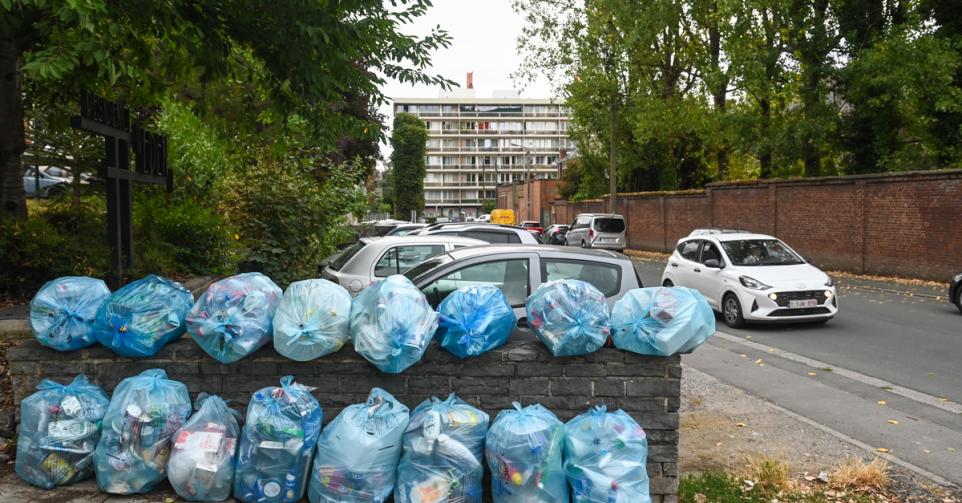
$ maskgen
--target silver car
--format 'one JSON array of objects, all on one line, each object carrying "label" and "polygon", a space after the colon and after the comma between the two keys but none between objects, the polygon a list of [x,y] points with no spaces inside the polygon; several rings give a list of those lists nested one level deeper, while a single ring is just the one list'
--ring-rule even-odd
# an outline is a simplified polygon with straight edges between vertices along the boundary
[{"label": "silver car", "polygon": [[526,318],[525,301],[542,283],[563,279],[579,279],[592,284],[606,296],[610,309],[627,291],[643,286],[631,261],[623,255],[603,250],[574,250],[558,246],[493,245],[481,247],[460,249],[436,256],[404,272],[425,294],[430,304],[436,308],[447,295],[461,287],[482,284],[495,285],[504,292],[518,319]]},{"label": "silver car", "polygon": [[475,239],[441,235],[442,236],[404,236],[366,237],[349,246],[337,255],[329,259],[321,273],[322,278],[338,283],[354,295],[370,284],[382,278],[395,274],[400,274],[431,257],[457,249],[488,244],[486,242]]},{"label": "silver car", "polygon": [[422,230],[420,235],[446,235],[467,237],[481,240],[493,244],[540,244],[529,230],[519,227],[506,225],[474,223],[454,225],[445,225],[439,228],[428,230]]},{"label": "silver car", "polygon": [[606,214],[584,213],[577,216],[570,226],[565,237],[567,246],[579,246],[583,248],[599,248],[615,250],[622,252],[626,246],[626,226],[624,216],[616,214]]}]

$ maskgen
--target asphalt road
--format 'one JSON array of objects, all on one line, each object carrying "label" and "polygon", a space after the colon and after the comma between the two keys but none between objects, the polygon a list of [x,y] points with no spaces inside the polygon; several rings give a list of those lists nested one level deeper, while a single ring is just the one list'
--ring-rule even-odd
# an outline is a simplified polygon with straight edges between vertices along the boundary
[{"label": "asphalt road", "polygon": [[[850,441],[899,463],[962,486],[962,314],[948,302],[923,296],[942,292],[908,288],[882,282],[844,280],[839,282],[840,313],[826,325],[751,325],[745,329],[729,329],[718,316],[718,332],[707,344],[682,359],[686,364],[768,400]],[[635,265],[645,286],[659,285],[664,263],[637,259]]]}]

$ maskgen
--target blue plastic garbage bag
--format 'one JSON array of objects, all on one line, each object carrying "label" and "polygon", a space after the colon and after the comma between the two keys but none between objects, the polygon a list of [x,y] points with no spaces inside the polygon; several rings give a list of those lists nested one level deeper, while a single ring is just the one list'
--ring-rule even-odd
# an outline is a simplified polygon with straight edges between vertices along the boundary
[{"label": "blue plastic garbage bag", "polygon": [[103,421],[103,432],[93,457],[98,487],[103,491],[116,494],[128,494],[147,493],[158,483],[166,478],[166,468],[174,435],[190,415],[191,405],[187,389],[183,383],[168,379],[165,371],[161,369],[149,369],[138,375],[124,379],[115,389]]},{"label": "blue plastic garbage bag", "polygon": [[539,404],[531,405],[523,408],[516,402],[513,409],[504,410],[499,413],[488,432],[485,445],[485,453],[489,469],[492,475],[492,492],[495,503],[507,503],[568,502],[568,487],[563,468],[563,454],[565,427],[553,413]]},{"label": "blue plastic garbage bag", "polygon": [[567,356],[589,354],[603,346],[609,335],[609,319],[607,303],[603,294],[591,284],[580,280],[566,279],[543,284],[535,293],[528,297],[526,304],[528,324],[539,338],[555,356]]},{"label": "blue plastic garbage bag", "polygon": [[92,456],[101,435],[102,421],[110,401],[106,393],[98,386],[91,384],[83,374],[75,377],[71,383],[65,386],[48,379],[43,379],[37,387],[37,391],[21,401],[20,422],[15,471],[25,482],[47,489],[76,482],[85,479],[93,474]]},{"label": "blue plastic garbage bag", "polygon": [[650,503],[649,482],[646,468],[647,454],[647,439],[645,433],[635,420],[621,409],[609,414],[604,405],[593,407],[587,412],[577,416],[566,424],[564,472],[573,491],[573,503]]},{"label": "blue plastic garbage bag", "polygon": [[295,361],[307,361],[336,352],[345,344],[349,337],[349,324],[352,298],[347,290],[335,283],[322,279],[310,279],[291,283],[286,290],[274,316],[273,329],[274,348],[280,354]]},{"label": "blue plastic garbage bag", "polygon": [[479,355],[505,344],[517,322],[513,310],[502,291],[493,285],[479,285],[463,287],[448,295],[438,307],[439,323],[436,335],[444,348],[460,358]]},{"label": "blue plastic garbage bag", "polygon": [[613,306],[611,317],[611,337],[617,348],[641,354],[667,356],[680,352],[690,352],[707,340],[715,332],[715,316],[703,295],[695,290],[683,287],[659,288],[632,289]]},{"label": "blue plastic garbage bag", "polygon": [[176,493],[182,498],[189,501],[223,501],[230,496],[234,471],[234,461],[240,430],[238,423],[241,414],[230,408],[220,397],[201,393],[195,403],[196,411],[190,418],[176,433],[167,467],[168,479]]},{"label": "blue plastic garbage bag", "polygon": [[314,461],[308,492],[311,503],[370,502],[384,502],[389,498],[395,486],[398,461],[402,451],[402,436],[409,422],[409,409],[383,389],[373,387],[366,402],[347,406],[321,433]]},{"label": "blue plastic garbage bag", "polygon": [[428,303],[423,293],[407,278],[401,275],[392,275],[365,288],[355,299],[352,305],[350,327],[351,337],[355,350],[383,372],[399,373],[420,360],[430,343],[438,325],[438,315]]},{"label": "blue plastic garbage bag", "polygon": [[321,407],[306,387],[294,381],[292,376],[286,376],[280,379],[281,387],[266,387],[254,393],[248,406],[246,422],[243,428],[235,470],[233,495],[236,499],[248,503],[291,503],[299,500],[303,497],[308,480],[311,458],[321,430],[323,415]]},{"label": "blue plastic garbage bag", "polygon": [[47,282],[37,293],[30,302],[29,323],[34,336],[40,344],[59,351],[70,351],[87,347],[95,342],[93,329],[97,311],[103,301],[111,294],[103,280],[88,277],[66,276]]},{"label": "blue plastic garbage bag", "polygon": [[204,294],[200,296],[188,314],[186,320],[188,332],[201,348],[219,362],[226,364],[235,362],[259,349],[271,339],[273,317],[282,293],[281,289],[268,277],[260,273],[252,272],[237,275],[212,283]]},{"label": "blue plastic garbage bag", "polygon": [[122,356],[133,357],[153,357],[161,347],[182,335],[185,330],[185,318],[193,303],[193,298],[189,291],[177,282],[155,275],[149,275],[144,278],[130,283],[116,291],[101,304],[97,314],[94,330],[95,337],[102,344]]},{"label": "blue plastic garbage bag", "polygon": [[398,468],[398,480],[395,495],[395,503],[480,503],[482,499],[483,457],[485,438],[489,421],[489,416],[452,394],[444,402],[436,397],[423,401],[414,411],[403,438],[403,452]]}]

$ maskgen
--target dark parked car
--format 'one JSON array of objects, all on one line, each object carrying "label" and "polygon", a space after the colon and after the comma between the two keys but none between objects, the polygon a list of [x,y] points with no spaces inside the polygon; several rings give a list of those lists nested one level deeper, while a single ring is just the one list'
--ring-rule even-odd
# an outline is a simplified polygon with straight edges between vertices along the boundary
[{"label": "dark parked car", "polygon": [[949,289],[949,300],[956,305],[962,313],[962,273],[959,273],[952,278]]},{"label": "dark parked car", "polygon": [[592,284],[606,296],[610,307],[628,291],[642,286],[631,261],[623,255],[608,251],[522,245],[494,245],[458,249],[432,257],[403,273],[424,292],[430,304],[436,308],[447,295],[461,287],[486,284],[496,286],[504,292],[519,319],[525,318],[525,300],[543,283],[563,279],[579,279]]},{"label": "dark parked car", "polygon": [[543,244],[554,245],[565,245],[565,236],[568,230],[569,226],[565,224],[555,224],[548,227],[541,236],[541,241]]}]

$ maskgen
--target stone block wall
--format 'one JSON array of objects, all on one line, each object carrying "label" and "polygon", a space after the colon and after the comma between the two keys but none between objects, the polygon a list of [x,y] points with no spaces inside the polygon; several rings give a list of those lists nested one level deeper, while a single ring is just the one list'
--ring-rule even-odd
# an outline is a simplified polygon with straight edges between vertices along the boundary
[{"label": "stone block wall", "polygon": [[308,362],[295,362],[279,356],[270,345],[235,364],[224,365],[209,357],[187,336],[166,346],[155,357],[143,359],[121,358],[100,345],[71,353],[61,353],[42,347],[30,338],[7,350],[15,398],[18,402],[34,391],[36,385],[43,377],[63,382],[82,372],[109,391],[122,379],[150,368],[165,368],[169,376],[186,384],[193,395],[204,390],[245,405],[252,391],[277,384],[281,375],[294,375],[299,382],[316,388],[314,394],[323,408],[326,424],[347,405],[363,401],[374,385],[388,390],[411,409],[430,396],[444,397],[453,392],[490,415],[492,422],[499,411],[511,407],[514,400],[526,404],[540,403],[566,421],[595,404],[604,404],[610,409],[624,408],[647,432],[649,444],[648,472],[651,479],[651,491],[654,503],[676,502],[681,365],[679,357],[646,357],[606,347],[588,356],[556,358],[538,341],[519,338],[480,357],[460,360],[433,344],[421,362],[398,375],[382,373],[347,346],[335,354]]}]

